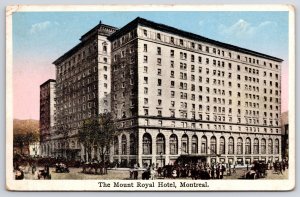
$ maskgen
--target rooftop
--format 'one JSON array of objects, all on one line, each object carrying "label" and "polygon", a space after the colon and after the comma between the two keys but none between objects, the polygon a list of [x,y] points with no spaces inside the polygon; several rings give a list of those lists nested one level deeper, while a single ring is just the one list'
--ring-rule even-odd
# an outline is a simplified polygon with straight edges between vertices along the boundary
[{"label": "rooftop", "polygon": [[230,50],[247,54],[263,58],[269,59],[275,61],[280,62],[284,61],[282,59],[265,54],[254,51],[248,49],[225,43],[208,38],[189,32],[169,26],[151,21],[143,18],[138,17],[117,31],[108,38],[108,39],[112,41],[127,32],[128,32],[139,25],[142,26],[150,27],[157,30],[170,33],[194,40],[204,42],[218,46],[226,48]]},{"label": "rooftop", "polygon": [[49,83],[54,82],[56,82],[56,80],[52,79],[48,79],[48,80],[41,84],[40,87],[44,86]]}]

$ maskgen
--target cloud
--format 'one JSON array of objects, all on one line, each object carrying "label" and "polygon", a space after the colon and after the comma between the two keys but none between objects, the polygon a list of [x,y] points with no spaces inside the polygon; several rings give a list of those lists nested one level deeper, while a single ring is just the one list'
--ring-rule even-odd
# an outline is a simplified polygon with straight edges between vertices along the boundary
[{"label": "cloud", "polygon": [[220,32],[221,34],[237,36],[251,36],[253,35],[264,28],[271,26],[276,26],[277,24],[271,21],[266,21],[262,22],[256,26],[255,26],[248,22],[242,19],[239,19],[237,22],[230,26],[228,26],[221,24],[219,27]]},{"label": "cloud", "polygon": [[44,30],[48,28],[51,24],[51,22],[49,21],[45,21],[43,22],[42,22],[31,25],[30,32],[32,34],[34,34]]},{"label": "cloud", "polygon": [[202,20],[201,20],[198,22],[199,26],[200,26],[204,25],[204,21]]}]

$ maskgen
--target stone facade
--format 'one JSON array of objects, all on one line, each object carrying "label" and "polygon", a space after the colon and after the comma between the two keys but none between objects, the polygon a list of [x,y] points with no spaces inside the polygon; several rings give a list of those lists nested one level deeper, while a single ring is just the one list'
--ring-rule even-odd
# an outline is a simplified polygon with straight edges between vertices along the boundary
[{"label": "stone facade", "polygon": [[[167,26],[138,18],[119,30],[109,38],[112,43],[112,109],[119,123],[119,129],[124,133],[115,141],[114,160],[123,163],[154,163],[159,165],[173,163],[181,155],[194,155],[203,156],[207,162],[219,162],[244,163],[259,160],[272,161],[281,159],[280,92],[281,64],[282,60],[277,58],[212,40]],[[131,142],[137,139],[136,148],[130,148]],[[136,152],[127,151],[132,149]]]},{"label": "stone facade", "polygon": [[55,123],[54,117],[55,109],[55,87],[56,81],[52,79],[50,79],[40,85],[40,141],[41,151],[38,152],[43,156],[50,154],[50,148],[49,144],[51,141],[51,135],[52,129]]},{"label": "stone facade", "polygon": [[[77,135],[78,130],[82,125],[84,120],[90,118],[94,117],[100,113],[109,112],[110,108],[110,60],[111,62],[110,51],[111,47],[107,37],[116,31],[116,28],[104,24],[100,23],[80,38],[80,43],[56,60],[54,62],[56,69],[56,107],[55,120],[56,124],[53,127],[53,131],[51,137],[51,142],[49,143],[50,151],[48,155],[56,157],[61,156],[70,159],[77,159],[90,160],[98,155],[93,151],[92,155],[88,155],[78,140]],[[61,131],[68,131],[66,135]]]},{"label": "stone facade", "polygon": [[98,155],[95,149],[91,155],[86,155],[85,151],[76,138],[76,132],[85,119],[110,110],[114,115],[120,135],[115,138],[111,150],[111,160],[126,166],[136,163],[156,164],[160,165],[173,163],[182,155],[194,156],[208,162],[249,163],[255,160],[261,160],[270,161],[281,160],[281,127],[280,122],[281,82],[281,59],[217,41],[140,18],[137,18],[118,30],[111,26],[100,24],[81,37],[80,43],[54,62],[56,69],[56,111],[54,131],[58,131],[63,127],[69,130],[68,139],[64,140],[62,136],[53,133],[50,144],[51,154],[69,156],[62,152],[62,147],[69,150],[71,158],[81,158],[87,160]]}]

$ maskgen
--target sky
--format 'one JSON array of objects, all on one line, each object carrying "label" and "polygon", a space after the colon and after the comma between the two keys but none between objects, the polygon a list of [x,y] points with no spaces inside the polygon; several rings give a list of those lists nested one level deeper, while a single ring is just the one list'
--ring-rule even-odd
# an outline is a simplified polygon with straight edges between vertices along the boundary
[{"label": "sky", "polygon": [[282,70],[282,112],[288,111],[288,12],[274,12],[270,11],[266,12],[223,12],[225,11],[215,12],[208,11],[190,12],[177,11],[171,12],[157,12],[149,11],[145,12],[13,12],[13,78],[14,118],[19,119],[39,119],[39,85],[51,78],[55,80],[55,68],[52,62],[76,45],[82,35],[98,24],[100,20],[105,24],[120,28],[139,16],[152,21],[165,24],[209,38],[263,53],[283,59]]}]

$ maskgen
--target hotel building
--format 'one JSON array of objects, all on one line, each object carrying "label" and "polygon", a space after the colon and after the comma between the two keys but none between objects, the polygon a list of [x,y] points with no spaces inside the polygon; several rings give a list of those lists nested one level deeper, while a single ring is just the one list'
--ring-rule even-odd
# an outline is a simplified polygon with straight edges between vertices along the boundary
[{"label": "hotel building", "polygon": [[98,114],[110,111],[110,74],[111,48],[110,43],[106,38],[118,29],[104,24],[100,23],[80,38],[80,43],[53,62],[56,68],[56,106],[55,119],[56,123],[53,128],[54,129],[50,146],[52,156],[63,156],[72,159],[79,159],[90,160],[98,156],[97,149],[94,149],[90,156],[79,142],[76,136],[85,119],[94,117]]},{"label": "hotel building", "polygon": [[56,106],[54,131],[68,130],[68,138],[64,140],[62,134],[53,134],[49,145],[51,155],[64,155],[71,158],[80,158],[88,160],[98,155],[96,148],[91,155],[86,155],[85,151],[76,138],[77,131],[85,119],[93,117],[100,113],[111,111],[114,115],[120,135],[115,138],[110,152],[111,161],[119,162],[124,166],[131,165],[137,162],[141,165],[145,163],[161,165],[174,163],[178,157],[184,155],[208,162],[249,163],[258,160],[272,161],[281,160],[281,128],[280,124],[281,80],[281,59],[257,52],[220,42],[162,24],[155,23],[141,18],[137,18],[120,29],[115,28],[101,23],[81,37],[79,44],[58,59],[54,61],[56,68]]},{"label": "hotel building", "polygon": [[121,135],[114,139],[113,160],[123,163],[142,163],[162,165],[174,163],[179,156],[185,155],[209,162],[248,163],[258,160],[273,161],[281,159],[281,128],[280,124],[281,80],[281,59],[257,52],[213,40],[188,32],[140,18],[137,18],[109,37],[112,47],[111,58],[111,105],[112,111],[115,115]]}]

